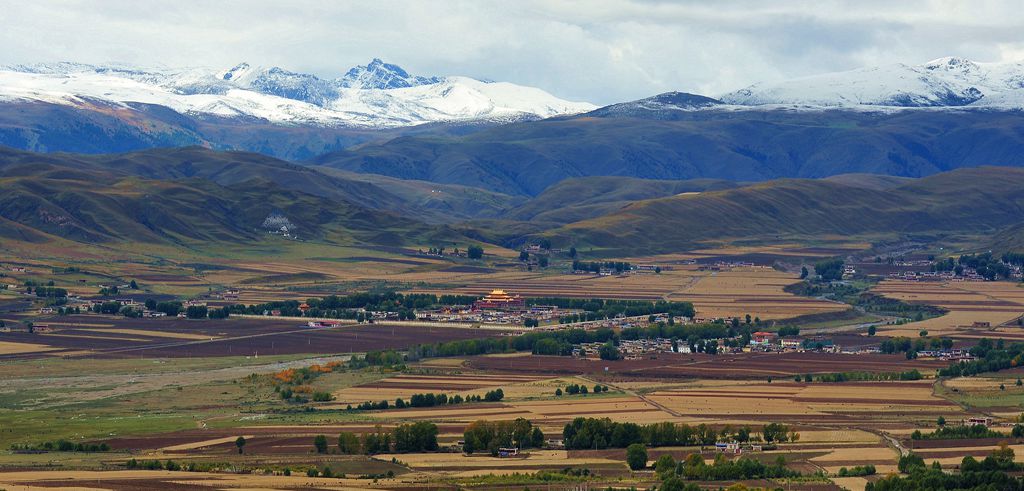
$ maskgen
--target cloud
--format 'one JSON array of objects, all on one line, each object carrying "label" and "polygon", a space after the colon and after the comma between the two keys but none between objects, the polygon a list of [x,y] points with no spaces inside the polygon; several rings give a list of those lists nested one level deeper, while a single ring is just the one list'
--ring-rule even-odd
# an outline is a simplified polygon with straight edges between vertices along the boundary
[{"label": "cloud", "polygon": [[101,63],[114,61],[145,65],[230,67],[241,60],[333,77],[376,56],[423,75],[465,75],[537,86],[568,99],[605,103],[638,98],[671,89],[715,95],[754,83],[877,64],[918,63],[943,56],[960,56],[982,61],[1018,61],[1024,54],[1024,46],[1019,37],[1024,21],[1013,2],[893,1],[681,2],[628,0],[527,0],[508,2],[478,0],[345,2],[299,1],[190,1],[144,2],[128,1],[43,0],[31,2],[3,1],[4,27],[0,32],[2,64],[62,61]]}]

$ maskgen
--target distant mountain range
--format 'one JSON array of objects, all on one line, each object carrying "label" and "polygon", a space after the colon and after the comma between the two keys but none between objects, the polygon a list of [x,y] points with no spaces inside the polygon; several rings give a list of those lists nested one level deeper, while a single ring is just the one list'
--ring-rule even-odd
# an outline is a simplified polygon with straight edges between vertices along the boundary
[{"label": "distant mountain range", "polygon": [[67,63],[9,66],[0,71],[0,99],[8,101],[35,101],[76,106],[94,105],[101,101],[107,105],[146,104],[165,106],[185,115],[253,118],[284,125],[339,126],[381,128],[408,126],[434,122],[487,121],[518,121],[582,112],[595,108],[592,104],[563,101],[539,89],[501,82],[486,82],[466,77],[424,77],[411,75],[398,66],[374,59],[370,64],[353,68],[340,78],[325,79],[276,67],[264,68],[241,63],[228,70],[190,69],[148,69]]},{"label": "distant mountain range", "polygon": [[418,76],[377,59],[333,79],[243,63],[226,70],[194,69],[145,69],[65,63],[8,67],[0,72],[0,145],[30,150],[93,153],[124,152],[148,148],[198,145],[221,150],[245,150],[342,171],[473,187],[511,196],[535,196],[564,179],[591,176],[618,176],[669,180],[714,179],[757,181],[789,177],[815,178],[852,172],[917,177],[958,168],[985,165],[1024,166],[1024,64],[978,63],[951,57],[918,65],[891,65],[761,84],[714,97],[676,92],[601,107],[564,101],[538,89],[459,77]]},{"label": "distant mountain range", "polygon": [[872,108],[969,107],[975,108],[1024,109],[1024,63],[980,63],[960,58],[948,57],[934,60],[921,65],[900,64],[866,68],[794,79],[776,83],[757,84],[719,97],[722,102],[741,106],[784,105],[818,108],[823,107]]}]

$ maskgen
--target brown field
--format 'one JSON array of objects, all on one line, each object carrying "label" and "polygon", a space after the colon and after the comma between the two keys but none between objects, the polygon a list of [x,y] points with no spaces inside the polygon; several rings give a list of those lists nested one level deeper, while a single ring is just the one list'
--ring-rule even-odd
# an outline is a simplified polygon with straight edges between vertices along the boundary
[{"label": "brown field", "polygon": [[[77,352],[85,350],[98,357],[171,357],[265,355],[304,353],[315,354],[359,353],[371,350],[407,348],[415,344],[462,339],[474,339],[498,335],[497,331],[379,324],[349,325],[333,328],[307,328],[302,322],[272,319],[240,319],[191,321],[180,319],[132,319],[83,315],[66,317],[48,333],[11,332],[3,335],[5,349],[0,356],[21,358],[48,355],[72,356]],[[99,323],[109,327],[91,327]]]}]

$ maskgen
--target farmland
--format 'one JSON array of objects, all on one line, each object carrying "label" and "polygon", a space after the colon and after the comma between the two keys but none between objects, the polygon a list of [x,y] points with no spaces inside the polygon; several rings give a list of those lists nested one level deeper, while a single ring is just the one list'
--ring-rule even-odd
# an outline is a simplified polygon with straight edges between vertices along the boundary
[{"label": "farmland", "polygon": [[[48,282],[84,299],[197,300],[213,309],[233,305],[306,300],[362,292],[479,296],[501,289],[526,297],[691,302],[699,320],[685,320],[682,329],[743,332],[780,330],[794,319],[814,319],[812,340],[835,342],[834,349],[743,350],[722,345],[716,354],[661,349],[603,361],[596,352],[541,356],[526,350],[401,357],[410,347],[459,341],[513,339],[523,327],[377,319],[373,324],[349,318],[312,328],[303,319],[275,315],[233,316],[225,319],[139,318],[97,313],[42,314],[40,300],[11,289],[0,293],[0,318],[13,328],[0,334],[0,448],[33,448],[61,440],[109,445],[107,452],[0,451],[0,487],[55,486],[72,479],[89,479],[92,487],[115,489],[158,487],[302,489],[317,485],[340,489],[489,489],[546,485],[565,490],[582,481],[591,486],[644,487],[659,482],[650,470],[630,471],[624,447],[564,448],[563,429],[577,418],[601,418],[644,426],[664,423],[711,429],[715,435],[747,427],[758,440],[768,425],[782,425],[796,438],[761,448],[745,447],[742,455],[768,464],[783,456],[788,468],[805,476],[786,483],[797,490],[855,488],[896,469],[901,452],[911,451],[953,469],[966,454],[982,458],[1005,441],[1017,450],[1022,442],[1009,432],[1024,404],[1015,369],[979,378],[934,378],[948,360],[872,352],[893,335],[917,338],[921,329],[968,347],[982,337],[1017,338],[1013,322],[1024,304],[1020,288],[1008,282],[925,283],[883,280],[870,291],[901,301],[941,307],[949,313],[917,322],[889,324],[893,318],[865,313],[833,300],[789,293],[801,263],[848,252],[861,245],[714,247],[683,254],[628,258],[629,263],[657,265],[625,274],[568,273],[564,258],[547,270],[517,261],[515,251],[497,250],[481,263],[405,250],[323,249],[311,244],[287,245],[278,261],[261,262],[243,252],[214,259],[159,264],[119,262],[99,273],[93,266],[24,261],[3,280],[15,286]],[[509,422],[524,419],[543,432],[547,443],[510,457],[458,452],[466,431],[479,421]],[[344,453],[337,448],[338,435],[392,432],[407,423],[436,424],[438,451]],[[953,425],[971,417],[990,417],[1003,438],[914,441],[912,433],[933,431],[940,416]],[[718,451],[706,443],[649,446],[649,462],[665,454],[681,460],[696,452],[711,464]],[[645,315],[611,323],[614,334],[653,325]],[[126,468],[131,462],[173,461],[193,471]],[[401,362],[363,363],[365,353],[395,350]],[[874,465],[876,476],[839,477],[840,468]],[[99,288],[133,280],[140,285],[113,296],[98,295]],[[778,486],[778,479],[738,479],[750,486]],[[855,381],[824,381],[828,374],[853,374]],[[409,405],[427,394],[446,403]],[[329,449],[321,454],[312,443],[326,434]],[[631,342],[668,345],[670,340],[633,338]],[[570,328],[547,323],[542,334]],[[864,324],[878,323],[877,334],[868,336]],[[920,378],[901,380],[893,374],[913,372]],[[501,390],[502,398],[484,401],[483,395]],[[331,478],[306,476],[330,468]],[[572,325],[594,330],[602,321]],[[588,393],[568,392],[572,386],[589,388]],[[712,488],[734,481],[703,482]]]}]

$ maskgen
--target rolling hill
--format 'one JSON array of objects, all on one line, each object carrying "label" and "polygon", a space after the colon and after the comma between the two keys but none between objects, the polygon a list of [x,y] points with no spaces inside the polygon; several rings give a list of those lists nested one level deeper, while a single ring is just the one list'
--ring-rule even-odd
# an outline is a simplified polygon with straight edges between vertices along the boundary
[{"label": "rolling hill", "polygon": [[637,201],[670,196],[682,193],[690,193],[735,188],[738,184],[730,181],[710,179],[701,179],[677,181],[605,176],[593,176],[567,179],[552,186],[527,202],[504,213],[501,218],[519,221],[550,222],[564,224],[601,216],[615,211]]},{"label": "rolling hill", "polygon": [[942,173],[882,189],[828,180],[786,179],[731,189],[640,201],[604,216],[570,224],[544,233],[556,243],[598,247],[631,252],[664,252],[684,249],[706,241],[747,240],[779,241],[828,235],[857,236],[896,236],[912,234],[993,234],[1022,222],[1024,215],[1024,195],[1019,192],[1024,182],[1024,169],[984,167]]},{"label": "rolling hill", "polygon": [[209,181],[222,186],[243,187],[249,183],[269,182],[279,188],[357,205],[365,208],[389,211],[421,221],[436,223],[448,223],[469,218],[494,216],[519,203],[520,199],[496,193],[456,186],[393,179],[304,166],[251,152],[220,152],[198,147],[179,147],[114,154],[86,155],[56,153],[43,154],[0,148],[0,176],[23,175],[64,177],[73,169],[75,173],[96,172],[155,180],[196,179]]},{"label": "rolling hill", "polygon": [[315,170],[256,154],[215,152],[200,148],[180,148],[98,156],[59,154],[37,154],[0,148],[0,235],[9,239],[40,241],[52,236],[90,243],[119,241],[184,245],[192,243],[243,243],[262,239],[286,222],[292,235],[338,244],[364,243],[369,244],[400,245],[419,240],[436,241],[460,237],[450,227],[427,224],[397,211],[412,206],[370,183],[321,174]]}]

